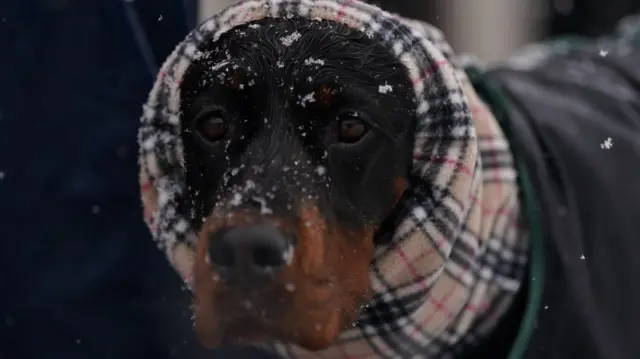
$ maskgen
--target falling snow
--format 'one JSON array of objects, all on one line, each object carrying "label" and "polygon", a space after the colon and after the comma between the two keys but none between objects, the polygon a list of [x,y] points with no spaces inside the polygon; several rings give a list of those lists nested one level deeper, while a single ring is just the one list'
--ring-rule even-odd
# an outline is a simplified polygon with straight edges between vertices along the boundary
[{"label": "falling snow", "polygon": [[5,174],[4,172],[0,172],[0,181],[4,179],[5,178]]},{"label": "falling snow", "polygon": [[600,144],[600,147],[607,150],[611,149],[613,145],[613,141],[611,137],[607,137],[604,142]]},{"label": "falling snow", "polygon": [[301,34],[298,32],[296,31],[288,35],[281,38],[280,39],[281,43],[285,46],[291,46],[293,43],[301,38]]},{"label": "falling snow", "polygon": [[583,253],[580,258],[581,260],[585,260],[586,258]]},{"label": "falling snow", "polygon": [[599,55],[602,57],[606,57],[608,55],[608,51],[603,49],[602,48],[599,52]]},{"label": "falling snow", "polygon": [[320,165],[318,166],[317,166],[315,170],[318,175],[323,176],[326,174],[326,167]]},{"label": "falling snow", "polygon": [[159,15],[158,20],[158,21],[162,21],[163,19],[162,15]]}]

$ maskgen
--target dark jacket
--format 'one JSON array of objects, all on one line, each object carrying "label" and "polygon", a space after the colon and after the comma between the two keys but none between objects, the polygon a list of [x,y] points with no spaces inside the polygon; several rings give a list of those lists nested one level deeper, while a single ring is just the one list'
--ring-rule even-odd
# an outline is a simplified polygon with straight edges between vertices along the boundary
[{"label": "dark jacket", "polygon": [[[523,200],[533,203],[528,219],[540,219],[542,258],[532,259],[527,288],[491,338],[470,354],[469,358],[500,358],[512,353],[512,358],[640,359],[640,240],[640,47],[634,38],[625,51],[600,53],[597,46],[586,46],[555,56],[528,70],[503,68],[494,70],[485,76],[472,76],[477,90],[492,107],[510,133],[512,145],[521,168],[521,181],[528,179],[532,185],[530,190],[523,186]],[[536,256],[535,239],[533,238],[532,257]]]},{"label": "dark jacket", "polygon": [[138,0],[134,2],[115,0],[6,0],[0,2],[0,128],[0,219],[3,228],[0,243],[0,358],[21,359],[129,358],[212,357],[198,348],[192,333],[189,294],[180,290],[181,282],[155,247],[142,221],[137,182],[136,134],[141,108],[155,76],[155,69],[193,25],[195,2],[167,0]]}]

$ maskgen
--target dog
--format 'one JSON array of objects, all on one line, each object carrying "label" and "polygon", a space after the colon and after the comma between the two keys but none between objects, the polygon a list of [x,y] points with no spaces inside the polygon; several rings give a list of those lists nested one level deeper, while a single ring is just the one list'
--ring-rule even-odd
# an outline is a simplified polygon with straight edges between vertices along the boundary
[{"label": "dog", "polygon": [[[370,293],[368,269],[374,250],[374,237],[407,187],[413,139],[411,129],[415,120],[412,86],[398,61],[364,34],[341,24],[296,18],[277,21],[260,21],[234,29],[203,50],[206,55],[189,68],[181,85],[182,139],[184,144],[189,212],[194,213],[192,224],[199,233],[198,257],[204,255],[206,261],[196,263],[196,328],[201,340],[211,346],[233,340],[247,341],[276,340],[298,343],[305,348],[318,349],[328,346],[342,330],[356,320],[359,309]],[[287,36],[300,37],[290,43]]]},{"label": "dog", "polygon": [[639,95],[640,17],[623,24],[615,37],[573,45],[558,41],[490,70],[455,55],[438,30],[426,24],[394,15],[357,0],[257,0],[240,2],[201,24],[181,43],[163,65],[146,104],[139,133],[141,190],[146,220],[154,239],[194,294],[195,330],[203,346],[262,345],[286,357],[363,358],[637,358],[640,352],[637,339],[640,289],[632,274],[640,272],[637,259],[638,187],[629,184],[640,182],[640,170],[626,164],[640,161]]}]

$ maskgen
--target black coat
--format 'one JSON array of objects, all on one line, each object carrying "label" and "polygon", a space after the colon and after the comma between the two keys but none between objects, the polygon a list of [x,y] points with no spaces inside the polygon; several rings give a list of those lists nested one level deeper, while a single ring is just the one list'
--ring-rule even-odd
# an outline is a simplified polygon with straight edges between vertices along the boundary
[{"label": "black coat", "polygon": [[[538,260],[532,259],[529,281],[510,313],[502,322],[492,337],[471,353],[469,358],[503,358],[521,349],[525,358],[640,359],[640,212],[640,51],[602,56],[592,48],[553,57],[542,65],[530,70],[497,69],[485,76],[472,75],[477,89],[501,119],[510,136],[519,163],[526,171],[533,186],[528,194],[534,205],[533,211],[540,219],[543,277],[534,268]],[[534,299],[539,293],[539,302]]]},{"label": "black coat", "polygon": [[181,291],[181,281],[155,246],[141,218],[142,212],[136,178],[138,173],[136,139],[141,108],[155,77],[155,69],[193,26],[194,0],[163,0],[2,0],[0,4],[0,170],[0,281],[0,359],[194,358],[229,357],[202,351],[193,336],[190,308],[190,293]]}]

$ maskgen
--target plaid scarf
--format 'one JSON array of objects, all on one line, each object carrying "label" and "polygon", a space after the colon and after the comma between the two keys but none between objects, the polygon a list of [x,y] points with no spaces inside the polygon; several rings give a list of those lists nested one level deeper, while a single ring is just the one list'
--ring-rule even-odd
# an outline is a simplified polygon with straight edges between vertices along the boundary
[{"label": "plaid scarf", "polygon": [[414,187],[409,188],[396,208],[396,228],[390,243],[378,247],[370,267],[370,278],[374,294],[362,311],[357,322],[343,332],[333,346],[321,352],[311,353],[290,344],[275,344],[271,347],[286,357],[307,358],[416,358],[451,357],[464,346],[473,344],[490,331],[509,306],[520,285],[525,270],[529,239],[522,227],[515,170],[508,143],[492,114],[477,96],[457,59],[439,31],[425,24],[401,18],[356,0],[246,0],[230,7],[201,24],[179,44],[163,65],[145,106],[139,131],[140,183],[146,221],[156,242],[185,281],[190,287],[196,237],[190,227],[187,213],[181,213],[178,205],[185,195],[185,172],[180,135],[179,90],[180,80],[204,43],[217,40],[222,34],[237,26],[261,19],[297,16],[335,21],[367,33],[386,47],[404,65],[412,83],[417,101],[417,120],[412,170]]}]

